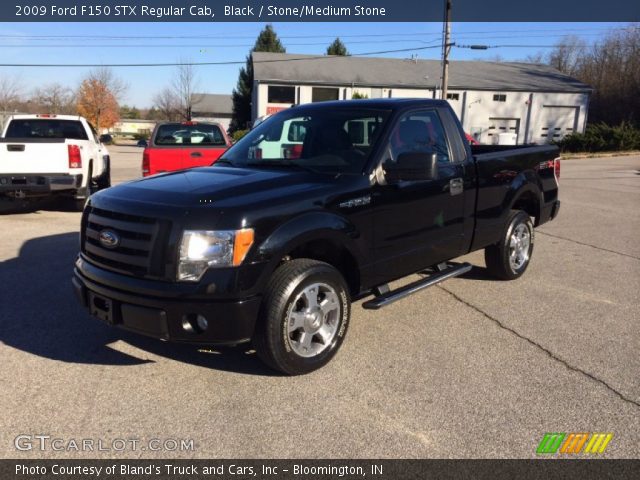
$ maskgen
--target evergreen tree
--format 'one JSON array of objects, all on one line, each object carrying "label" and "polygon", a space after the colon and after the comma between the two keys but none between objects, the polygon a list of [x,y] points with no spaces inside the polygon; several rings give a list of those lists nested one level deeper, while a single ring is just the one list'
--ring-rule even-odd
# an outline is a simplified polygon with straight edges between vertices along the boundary
[{"label": "evergreen tree", "polygon": [[346,47],[342,41],[337,37],[327,48],[327,55],[345,56],[350,55]]},{"label": "evergreen tree", "polygon": [[274,30],[272,25],[267,25],[260,33],[256,41],[254,46],[246,59],[246,66],[240,69],[237,85],[232,94],[233,104],[233,113],[230,128],[231,132],[246,128],[251,119],[251,108],[253,84],[254,78],[251,52],[266,52],[285,53],[286,50],[278,38]]}]

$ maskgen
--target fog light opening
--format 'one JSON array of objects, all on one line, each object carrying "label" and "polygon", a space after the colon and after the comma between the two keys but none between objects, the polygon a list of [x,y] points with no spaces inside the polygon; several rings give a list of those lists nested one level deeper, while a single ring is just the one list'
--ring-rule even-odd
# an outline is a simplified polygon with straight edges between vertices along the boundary
[{"label": "fog light opening", "polygon": [[194,334],[202,333],[208,329],[208,320],[203,316],[199,314],[192,313],[184,315],[182,319],[182,329],[189,333]]},{"label": "fog light opening", "polygon": [[196,319],[198,328],[202,331],[206,331],[208,328],[208,323],[207,319],[203,316],[201,315],[197,315]]}]

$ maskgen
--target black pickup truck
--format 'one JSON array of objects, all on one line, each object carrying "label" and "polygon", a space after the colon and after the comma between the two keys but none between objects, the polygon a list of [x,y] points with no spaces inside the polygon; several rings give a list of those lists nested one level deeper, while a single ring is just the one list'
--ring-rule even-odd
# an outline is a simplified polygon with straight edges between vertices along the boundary
[{"label": "black pickup truck", "polygon": [[[164,340],[205,344],[235,344],[252,341],[259,356],[270,366],[288,374],[303,374],[323,366],[336,354],[345,336],[350,320],[351,300],[371,296],[362,307],[376,309],[421,289],[470,270],[470,264],[449,261],[474,250],[484,249],[488,272],[502,279],[515,279],[524,273],[531,259],[535,228],[557,216],[559,163],[555,146],[469,146],[456,116],[446,102],[434,100],[382,99],[317,103],[293,107],[266,120],[226,152],[213,166],[160,174],[107,189],[90,196],[81,219],[81,248],[72,280],[79,299],[92,315],[110,324]],[[427,275],[397,290],[389,290],[388,282],[419,272]]]}]

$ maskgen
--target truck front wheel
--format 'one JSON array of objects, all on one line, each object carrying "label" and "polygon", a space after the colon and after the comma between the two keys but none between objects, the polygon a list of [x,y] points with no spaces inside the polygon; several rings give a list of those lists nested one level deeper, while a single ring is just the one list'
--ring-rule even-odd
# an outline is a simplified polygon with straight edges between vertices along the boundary
[{"label": "truck front wheel", "polygon": [[307,259],[294,259],[283,264],[276,270],[271,279],[264,298],[260,321],[254,340],[254,345],[258,355],[267,365],[286,374],[295,375],[308,373],[327,364],[337,352],[345,336],[350,318],[350,300],[347,286],[341,274],[332,266],[323,262]]},{"label": "truck front wheel", "polygon": [[525,212],[518,210],[512,210],[509,215],[503,235],[499,243],[485,248],[485,258],[486,266],[490,274],[504,280],[511,280],[520,277],[528,267],[533,250],[534,236],[533,224],[529,215]]}]

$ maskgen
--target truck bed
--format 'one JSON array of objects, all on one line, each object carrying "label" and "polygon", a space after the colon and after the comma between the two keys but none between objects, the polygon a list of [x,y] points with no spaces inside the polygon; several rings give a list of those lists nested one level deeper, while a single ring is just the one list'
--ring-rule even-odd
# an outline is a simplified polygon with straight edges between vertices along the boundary
[{"label": "truck bed", "polygon": [[523,201],[527,201],[536,206],[531,216],[535,216],[536,227],[552,218],[553,212],[548,211],[548,206],[553,204],[558,197],[558,181],[554,172],[554,161],[559,155],[559,147],[552,145],[478,145],[471,146],[477,175],[476,222],[476,230],[471,250],[477,250],[497,241],[496,232],[500,232],[500,226],[504,224],[504,218],[509,212],[509,206],[518,192],[526,185],[527,193]]}]

